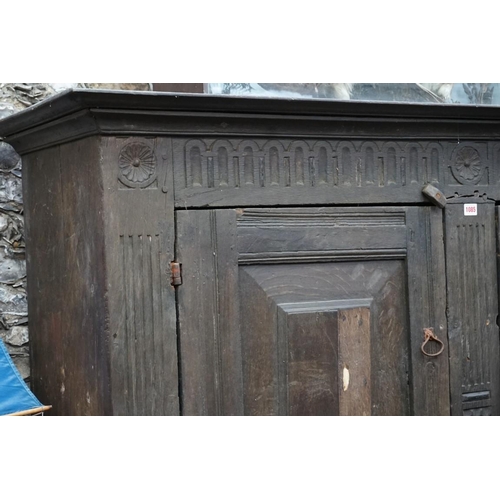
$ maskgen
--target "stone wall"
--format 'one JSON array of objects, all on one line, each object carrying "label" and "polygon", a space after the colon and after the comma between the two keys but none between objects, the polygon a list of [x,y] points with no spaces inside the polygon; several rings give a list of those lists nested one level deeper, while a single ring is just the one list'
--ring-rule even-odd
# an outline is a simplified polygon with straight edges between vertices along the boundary
[{"label": "stone wall", "polygon": [[[4,342],[22,377],[29,382],[29,352],[28,313],[26,293],[26,274],[23,209],[22,198],[22,166],[20,158],[11,146],[0,140],[0,337]],[[151,90],[153,85],[146,83],[136,84],[132,83],[120,84],[44,83],[0,83],[0,119],[26,108],[58,92],[68,88],[85,88],[133,90]]]}]

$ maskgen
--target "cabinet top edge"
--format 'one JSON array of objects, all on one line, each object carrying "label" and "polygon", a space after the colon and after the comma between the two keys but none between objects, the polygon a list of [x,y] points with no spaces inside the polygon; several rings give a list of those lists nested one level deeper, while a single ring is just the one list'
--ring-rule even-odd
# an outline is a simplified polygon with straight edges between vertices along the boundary
[{"label": "cabinet top edge", "polygon": [[324,117],[348,117],[362,121],[367,118],[412,120],[417,119],[455,121],[474,121],[479,120],[500,121],[500,106],[444,104],[438,103],[412,103],[365,101],[347,101],[305,98],[289,98],[253,96],[233,96],[198,94],[180,94],[161,92],[150,92],[107,90],[69,89],[53,96],[25,110],[0,120],[0,137],[8,141],[8,137],[85,110],[98,109],[101,113],[121,111],[139,111],[143,113],[163,111],[172,112],[187,112],[208,116],[215,113],[231,115],[238,114],[295,116]]}]

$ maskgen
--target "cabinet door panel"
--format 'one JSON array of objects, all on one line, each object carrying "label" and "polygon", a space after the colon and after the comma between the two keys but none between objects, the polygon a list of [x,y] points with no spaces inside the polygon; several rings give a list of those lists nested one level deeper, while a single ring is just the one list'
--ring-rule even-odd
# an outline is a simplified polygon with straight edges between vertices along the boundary
[{"label": "cabinet door panel", "polygon": [[409,395],[408,364],[409,348],[404,260],[390,261],[345,262],[313,264],[255,265],[240,267],[240,314],[244,364],[245,409],[248,414],[392,414],[403,415],[409,413]]},{"label": "cabinet door panel", "polygon": [[441,358],[426,358],[420,351],[424,328],[436,322],[443,327],[438,333],[447,346],[443,303],[430,305],[439,295],[440,278],[435,279],[436,289],[430,289],[425,276],[434,270],[433,258],[442,261],[441,215],[428,208],[325,209],[267,209],[182,211],[177,213],[177,256],[183,267],[183,285],[178,288],[182,404],[184,414],[311,415],[376,415],[443,414],[449,411],[447,350]]},{"label": "cabinet door panel", "polygon": [[448,204],[446,208],[446,255],[448,274],[448,303],[449,315],[451,397],[452,415],[500,415],[500,390],[499,335],[497,322],[498,308],[496,245],[495,208],[494,204],[477,200],[477,215],[473,216],[464,215],[464,203]]}]

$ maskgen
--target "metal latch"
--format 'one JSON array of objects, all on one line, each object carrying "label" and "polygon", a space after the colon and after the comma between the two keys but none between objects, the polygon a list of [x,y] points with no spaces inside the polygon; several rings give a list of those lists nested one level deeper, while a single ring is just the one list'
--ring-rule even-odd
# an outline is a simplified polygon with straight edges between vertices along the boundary
[{"label": "metal latch", "polygon": [[[439,355],[443,352],[444,348],[444,344],[435,334],[433,328],[423,328],[424,336],[424,341],[421,346],[421,350],[423,354],[429,357],[435,357]],[[425,349],[427,344],[431,341],[433,341],[440,345],[439,350],[433,353],[429,352]]]},{"label": "metal latch", "polygon": [[423,195],[427,197],[431,202],[441,208],[444,208],[447,202],[446,198],[442,192],[432,184],[426,184],[422,190]]},{"label": "metal latch", "polygon": [[171,285],[174,286],[178,286],[182,284],[181,264],[177,262],[171,262],[170,266],[171,272]]}]

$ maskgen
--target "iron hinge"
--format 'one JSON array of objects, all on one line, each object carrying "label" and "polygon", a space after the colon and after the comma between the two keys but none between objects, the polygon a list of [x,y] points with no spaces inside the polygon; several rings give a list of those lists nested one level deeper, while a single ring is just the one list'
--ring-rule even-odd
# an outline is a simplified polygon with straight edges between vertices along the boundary
[{"label": "iron hinge", "polygon": [[181,264],[177,262],[171,262],[170,266],[171,274],[171,285],[173,286],[177,286],[182,285],[182,279]]}]

